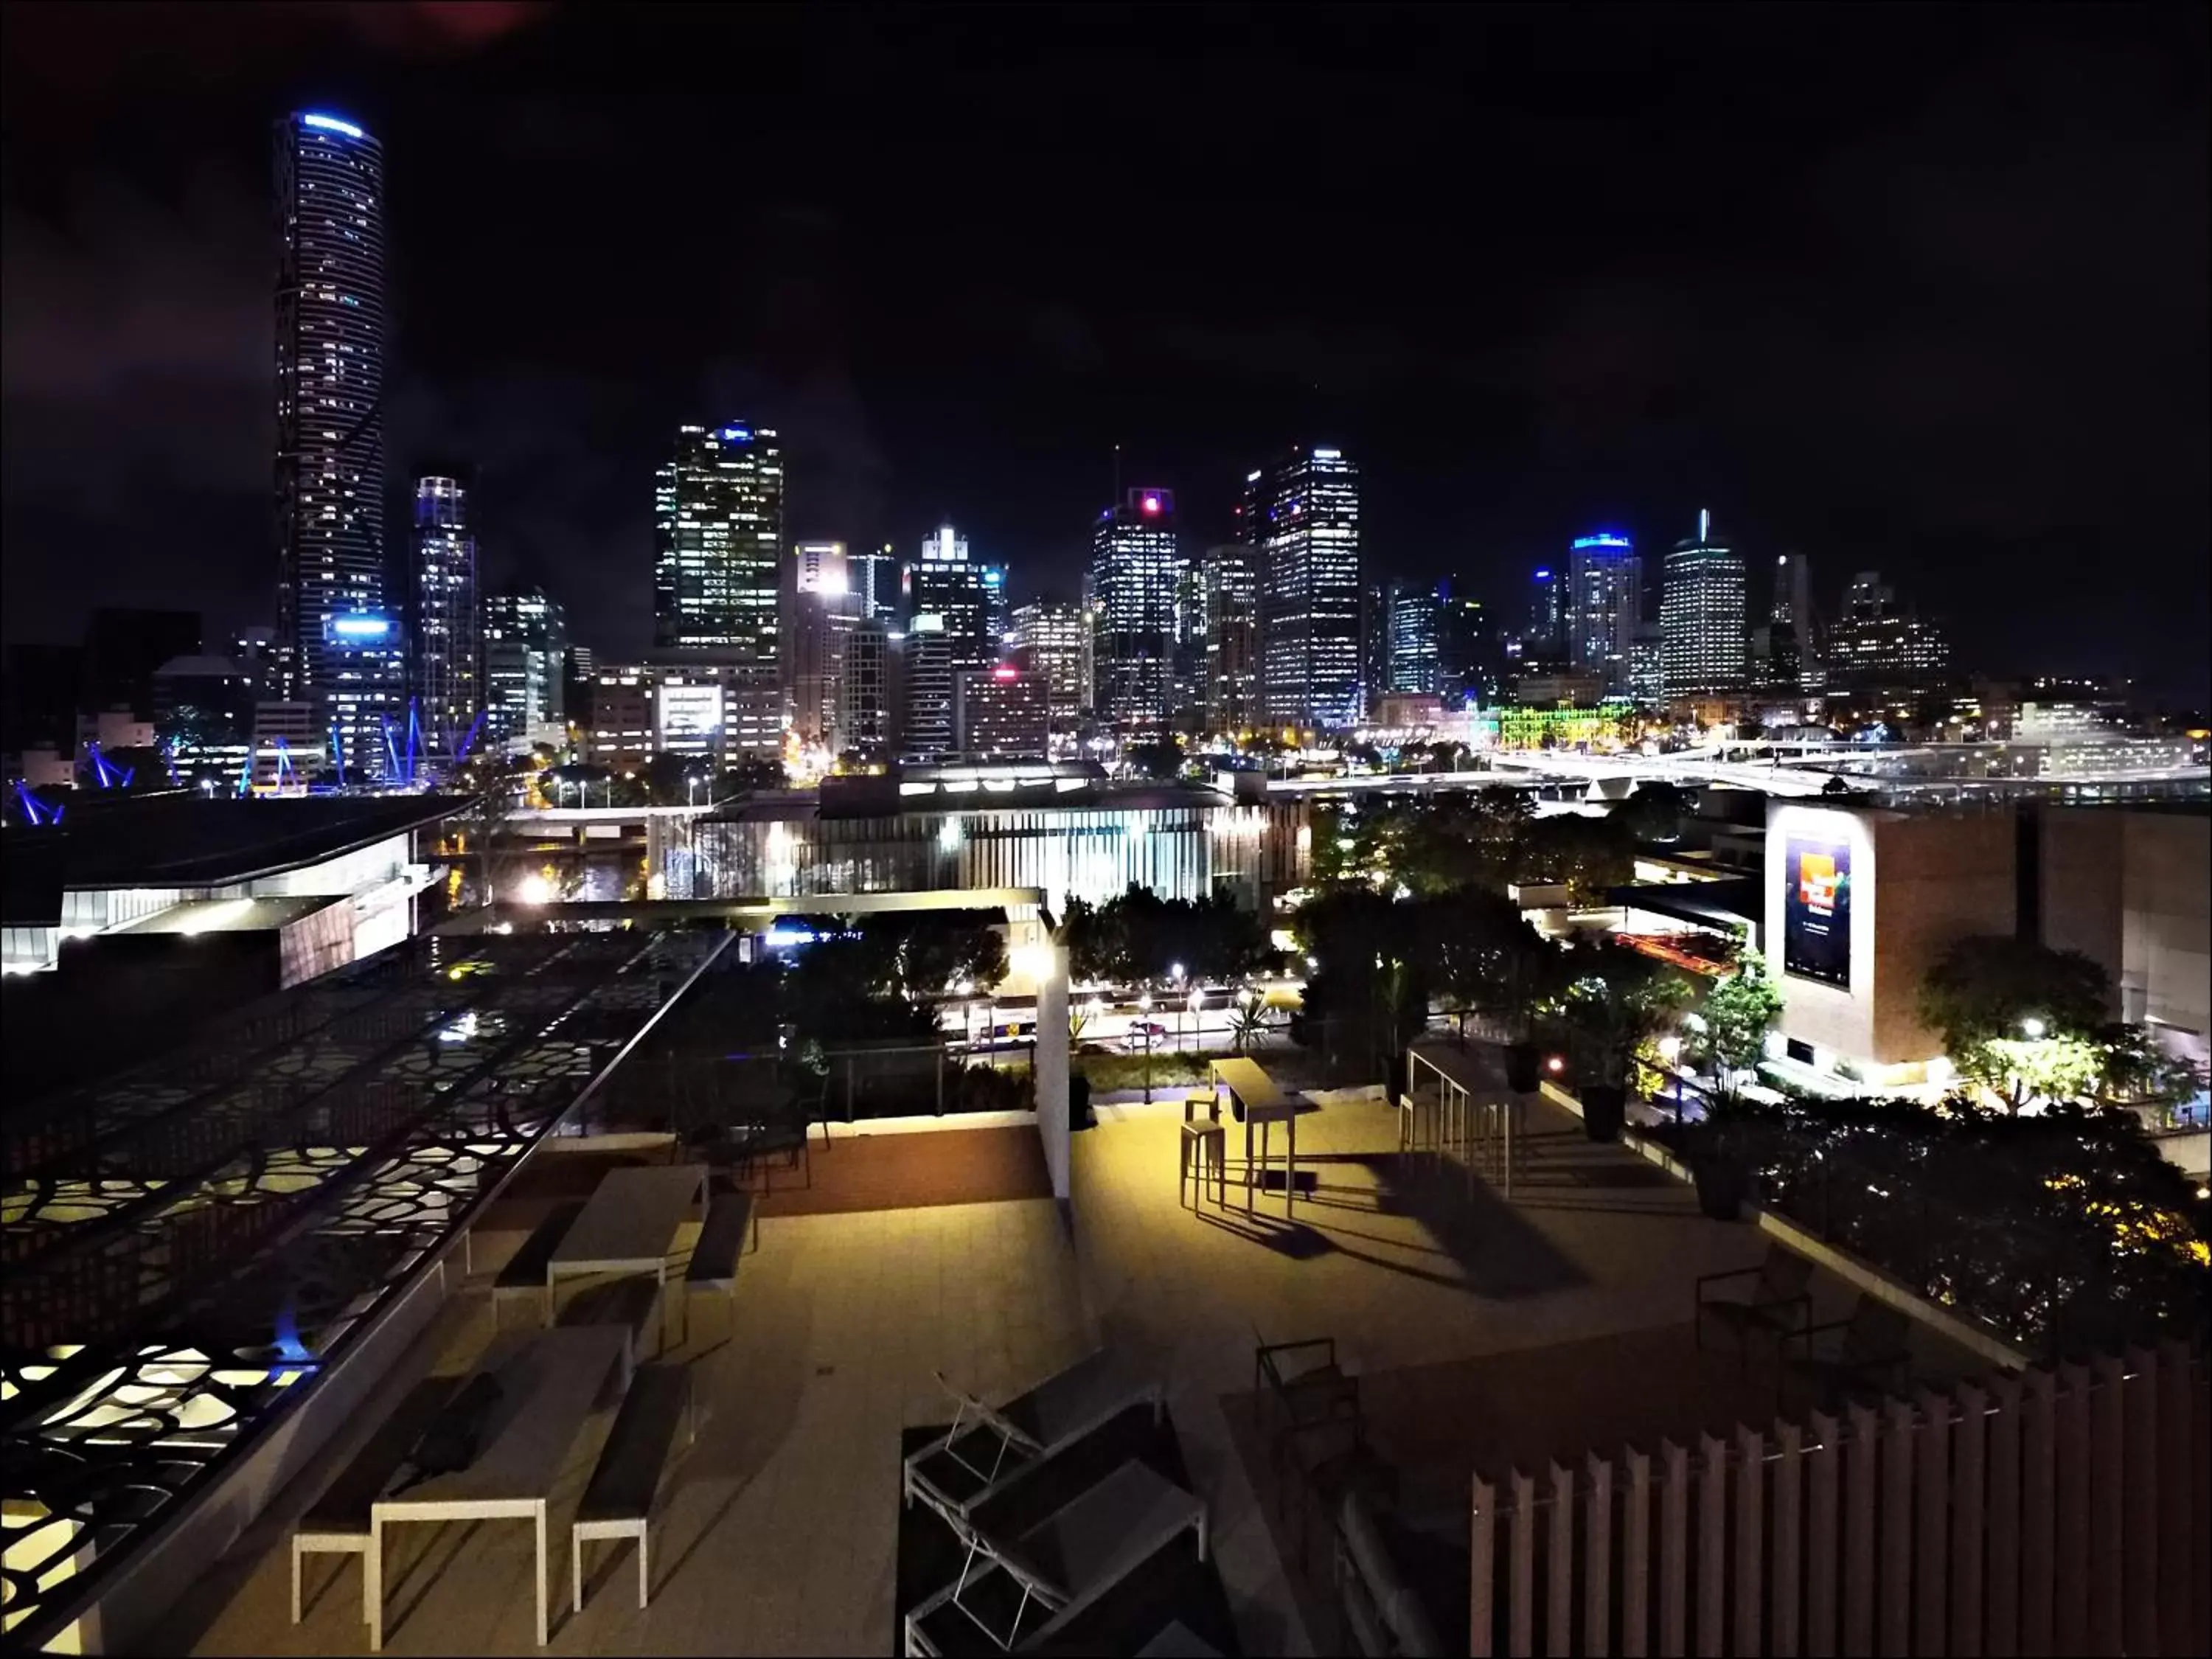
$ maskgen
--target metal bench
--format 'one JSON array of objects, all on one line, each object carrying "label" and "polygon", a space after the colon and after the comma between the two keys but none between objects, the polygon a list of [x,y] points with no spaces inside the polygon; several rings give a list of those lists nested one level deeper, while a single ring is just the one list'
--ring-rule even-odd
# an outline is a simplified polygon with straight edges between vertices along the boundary
[{"label": "metal bench", "polygon": [[688,1304],[692,1291],[715,1290],[732,1298],[732,1309],[742,1248],[750,1230],[755,1251],[758,1249],[758,1223],[754,1200],[750,1194],[739,1192],[716,1198],[711,1204],[684,1274],[685,1303],[684,1328],[688,1337]]},{"label": "metal bench", "polygon": [[538,1301],[541,1323],[550,1322],[551,1306],[548,1267],[553,1252],[584,1208],[584,1200],[564,1200],[554,1206],[495,1277],[493,1290],[495,1323],[505,1301],[527,1294]]},{"label": "metal bench", "polygon": [[[1751,1348],[1760,1340],[1771,1345],[1778,1356],[1786,1337],[1808,1325],[1813,1262],[1772,1242],[1763,1261],[1753,1267],[1700,1275],[1695,1283],[1695,1343],[1701,1349],[1705,1322],[1710,1316],[1736,1336],[1741,1367],[1747,1365]],[[1741,1279],[1752,1281],[1747,1296],[1733,1298],[1713,1295],[1707,1287]]]},{"label": "metal bench", "polygon": [[[301,1622],[303,1558],[311,1553],[367,1553],[370,1544],[372,1506],[405,1462],[423,1431],[453,1397],[459,1378],[447,1376],[429,1377],[417,1384],[298,1521],[293,1535],[291,1553],[291,1613],[294,1625]],[[368,1589],[364,1571],[362,1618],[366,1621]]]},{"label": "metal bench", "polygon": [[589,1285],[562,1308],[558,1322],[563,1328],[607,1326],[619,1328],[624,1334],[623,1382],[626,1390],[639,1368],[642,1346],[648,1329],[656,1331],[659,1287],[652,1277],[633,1273]]},{"label": "metal bench", "polygon": [[637,1370],[590,1476],[572,1527],[572,1587],[574,1608],[581,1612],[586,1540],[634,1537],[637,1544],[638,1607],[647,1608],[649,1591],[648,1520],[678,1419],[685,1421],[688,1444],[696,1436],[696,1415],[688,1367],[655,1363]]}]

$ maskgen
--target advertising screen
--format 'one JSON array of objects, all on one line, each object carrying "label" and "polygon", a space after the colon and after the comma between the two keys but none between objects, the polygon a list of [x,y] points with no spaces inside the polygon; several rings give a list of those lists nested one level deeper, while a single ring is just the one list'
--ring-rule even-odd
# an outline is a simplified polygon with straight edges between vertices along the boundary
[{"label": "advertising screen", "polygon": [[1847,988],[1850,981],[1850,849],[1847,842],[1791,837],[1786,848],[1784,967],[1785,973]]}]

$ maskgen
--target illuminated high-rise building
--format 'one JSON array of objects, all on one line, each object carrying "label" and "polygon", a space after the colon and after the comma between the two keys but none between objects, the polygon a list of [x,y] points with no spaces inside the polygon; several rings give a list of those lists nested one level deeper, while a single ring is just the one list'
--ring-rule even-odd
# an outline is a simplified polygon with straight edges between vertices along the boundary
[{"label": "illuminated high-rise building", "polygon": [[1092,704],[1091,616],[1081,605],[1036,602],[1016,608],[1012,614],[1013,659],[1018,666],[1043,679],[1048,688],[1052,718],[1057,723],[1071,723]]},{"label": "illuminated high-rise building", "polygon": [[1698,535],[1681,540],[1666,557],[1661,611],[1663,686],[1668,699],[1736,693],[1745,689],[1747,677],[1747,605],[1745,564],[1741,556],[1711,538],[1709,513],[1700,511]]},{"label": "illuminated high-rise building", "polygon": [[1380,691],[1434,695],[1439,690],[1438,589],[1426,582],[1393,580],[1386,587],[1389,672]]},{"label": "illuminated high-rise building", "polygon": [[898,559],[892,546],[887,544],[874,551],[848,552],[848,580],[858,599],[861,617],[890,625],[901,617],[901,585]]},{"label": "illuminated high-rise building", "polygon": [[469,740],[469,732],[483,708],[482,666],[483,629],[476,542],[469,523],[466,489],[458,479],[428,475],[416,480],[414,501],[413,553],[414,602],[413,663],[417,714],[425,744],[434,753],[450,756]]},{"label": "illuminated high-rise building", "polygon": [[1564,660],[1568,646],[1566,573],[1557,566],[1547,565],[1534,568],[1530,589],[1528,623],[1521,636],[1525,657]]},{"label": "illuminated high-rise building", "polygon": [[278,558],[277,632],[292,680],[288,694],[321,706],[328,700],[345,636],[328,626],[337,616],[380,616],[385,612],[383,408],[386,340],[383,157],[380,144],[358,125],[333,114],[301,111],[278,122],[274,150],[276,209],[275,508]]},{"label": "illuminated high-rise building", "polygon": [[1094,526],[1088,587],[1093,614],[1094,693],[1097,714],[1130,739],[1154,738],[1167,732],[1171,708],[1178,581],[1183,568],[1178,549],[1172,491],[1158,488],[1130,489],[1122,503],[1105,510]]},{"label": "illuminated high-rise building", "polygon": [[1240,543],[1209,548],[1201,564],[1206,592],[1206,632],[1205,680],[1206,726],[1210,732],[1231,735],[1256,728],[1266,720],[1260,696],[1259,610],[1259,558],[1255,549]]},{"label": "illuminated high-rise building", "polygon": [[906,593],[911,615],[932,614],[940,617],[954,674],[987,670],[1000,660],[1006,627],[1005,568],[971,561],[968,539],[948,523],[926,537],[920,556],[907,567]]},{"label": "illuminated high-rise building", "polygon": [[1346,727],[1358,721],[1362,705],[1362,647],[1358,478],[1356,465],[1335,448],[1295,448],[1279,460],[1248,476],[1243,521],[1260,555],[1261,684],[1266,715],[1273,725]]},{"label": "illuminated high-rise building", "polygon": [[784,471],[778,434],[771,429],[733,423],[712,428],[688,425],[679,428],[673,458],[656,475],[655,643],[657,653],[672,662],[706,663],[726,667],[726,749],[734,757],[773,758],[782,751],[783,717],[778,607],[784,509]]},{"label": "illuminated high-rise building", "polygon": [[781,598],[782,675],[791,727],[805,743],[827,745],[834,743],[838,726],[839,689],[845,642],[861,616],[859,596],[852,592],[846,544],[836,542],[801,542],[793,548]]},{"label": "illuminated high-rise building", "polygon": [[1846,589],[1838,618],[1828,635],[1830,673],[1842,690],[1856,693],[1917,693],[1941,684],[1949,668],[1948,644],[1936,627],[1900,605],[1894,589],[1875,571],[1858,572]]},{"label": "illuminated high-rise building", "polygon": [[1769,623],[1788,627],[1795,644],[1800,688],[1808,692],[1820,690],[1825,682],[1820,652],[1820,631],[1812,600],[1809,562],[1802,552],[1778,555]]},{"label": "illuminated high-rise building", "polygon": [[1575,538],[1571,546],[1565,603],[1569,665],[1575,670],[1598,676],[1606,693],[1624,693],[1629,688],[1633,640],[1642,621],[1642,568],[1630,538],[1613,532],[1600,532]]},{"label": "illuminated high-rise building", "polygon": [[1492,698],[1498,694],[1502,648],[1492,617],[1462,576],[1444,578],[1437,587],[1437,690],[1449,708]]},{"label": "illuminated high-rise building", "polygon": [[488,595],[483,603],[485,738],[512,751],[526,750],[535,742],[559,743],[564,736],[567,629],[562,608],[538,586],[521,583]]}]

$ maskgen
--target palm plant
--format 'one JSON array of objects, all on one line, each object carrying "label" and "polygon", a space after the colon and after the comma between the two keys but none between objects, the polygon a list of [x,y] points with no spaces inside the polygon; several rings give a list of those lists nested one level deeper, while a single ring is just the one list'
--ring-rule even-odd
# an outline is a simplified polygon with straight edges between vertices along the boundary
[{"label": "palm plant", "polygon": [[1249,993],[1234,1009],[1231,1015],[1231,1035],[1234,1051],[1240,1055],[1247,1053],[1249,1044],[1268,1029],[1264,996],[1257,991]]}]

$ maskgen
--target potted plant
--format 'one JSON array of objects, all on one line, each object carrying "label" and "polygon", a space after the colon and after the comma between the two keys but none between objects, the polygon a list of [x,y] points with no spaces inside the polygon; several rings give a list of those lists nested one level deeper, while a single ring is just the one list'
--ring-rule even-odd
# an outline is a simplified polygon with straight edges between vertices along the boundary
[{"label": "potted plant", "polygon": [[1709,1101],[1703,1119],[1680,1131],[1677,1145],[1692,1173],[1701,1212],[1717,1220],[1741,1219],[1742,1206],[1756,1197],[1754,1175],[1762,1115],[1759,1109],[1723,1096]]}]

